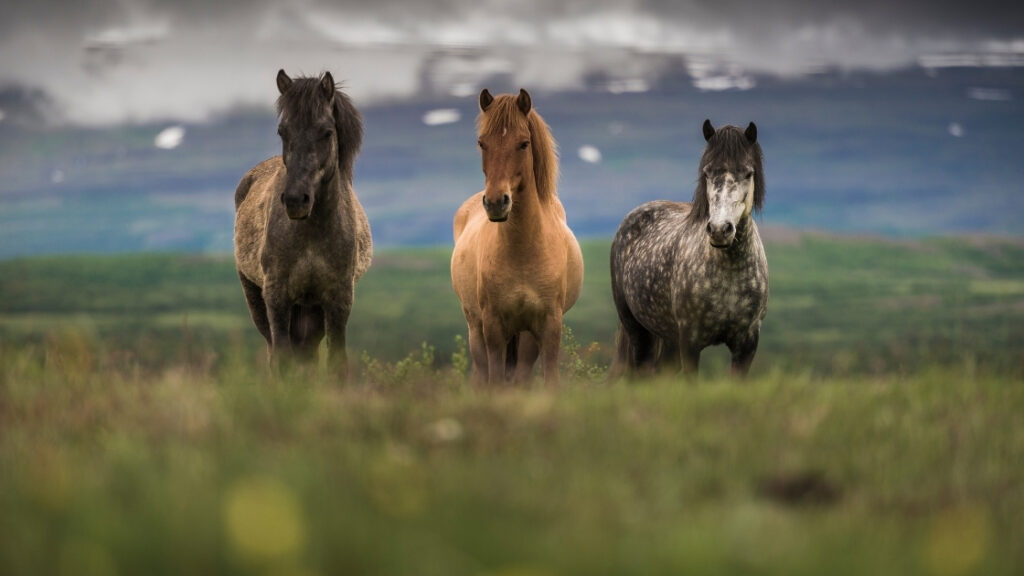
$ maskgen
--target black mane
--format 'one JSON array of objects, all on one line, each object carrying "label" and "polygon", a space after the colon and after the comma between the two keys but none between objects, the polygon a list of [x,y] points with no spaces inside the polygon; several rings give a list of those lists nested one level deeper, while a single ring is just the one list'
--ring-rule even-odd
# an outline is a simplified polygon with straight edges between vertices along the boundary
[{"label": "black mane", "polygon": [[734,168],[747,162],[748,156],[753,165],[755,185],[753,207],[754,211],[758,213],[762,210],[765,193],[765,183],[763,171],[763,153],[759,142],[750,143],[742,129],[730,125],[717,129],[708,141],[700,162],[697,187],[694,193],[689,221],[694,224],[702,224],[709,219],[709,201],[707,193],[707,185],[704,171],[707,166],[720,166]]}]

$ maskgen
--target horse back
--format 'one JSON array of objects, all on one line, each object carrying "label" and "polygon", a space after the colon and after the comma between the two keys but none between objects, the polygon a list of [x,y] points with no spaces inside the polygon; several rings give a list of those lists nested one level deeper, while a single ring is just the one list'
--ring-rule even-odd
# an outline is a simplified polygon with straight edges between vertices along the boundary
[{"label": "horse back", "polygon": [[[468,198],[459,208],[456,212],[453,221],[453,238],[456,244],[474,214],[474,208],[481,206],[481,198],[483,193],[482,191]],[[477,210],[476,212],[483,214],[483,210]]]},{"label": "horse back", "polygon": [[563,312],[567,312],[575,303],[578,299],[582,289],[584,273],[584,262],[581,248],[578,241],[566,222],[564,209],[559,201],[556,209],[560,214],[567,254],[567,264],[566,291]]},{"label": "horse back", "polygon": [[275,176],[284,169],[284,164],[280,156],[275,156],[257,164],[252,168],[242,177],[237,186],[234,197],[236,212],[244,202],[254,188],[259,184]]},{"label": "horse back", "polygon": [[371,264],[373,252],[372,235],[369,221],[361,204],[353,191],[351,195],[352,201],[352,206],[355,244],[356,248],[354,272],[354,282],[357,282],[367,270]]}]

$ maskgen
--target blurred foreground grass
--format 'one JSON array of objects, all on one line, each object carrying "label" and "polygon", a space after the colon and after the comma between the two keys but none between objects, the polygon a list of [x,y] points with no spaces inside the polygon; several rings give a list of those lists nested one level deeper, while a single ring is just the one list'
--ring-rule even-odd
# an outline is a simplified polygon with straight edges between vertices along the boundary
[{"label": "blurred foreground grass", "polygon": [[85,342],[66,339],[0,350],[0,574],[516,574],[1019,574],[1024,562],[1024,388],[1020,380],[975,375],[971,369],[929,370],[907,377],[828,379],[774,372],[743,383],[712,380],[689,386],[670,379],[637,385],[573,381],[558,389],[478,390],[464,384],[463,377],[414,354],[403,368],[385,363],[344,388],[329,384],[317,373],[278,382],[248,361],[231,355],[216,368],[184,365],[154,374],[122,366]]}]

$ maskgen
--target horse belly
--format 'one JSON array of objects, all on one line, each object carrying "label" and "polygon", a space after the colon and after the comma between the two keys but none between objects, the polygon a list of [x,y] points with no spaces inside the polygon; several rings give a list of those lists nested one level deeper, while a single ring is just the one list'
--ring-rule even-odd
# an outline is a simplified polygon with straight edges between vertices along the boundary
[{"label": "horse belly", "polygon": [[622,290],[627,304],[634,318],[649,331],[663,338],[674,340],[677,336],[677,324],[673,313],[671,292],[670,271],[662,270],[661,260],[649,250],[640,252],[626,262],[622,271]]},{"label": "horse belly", "polygon": [[666,290],[652,287],[650,291],[638,291],[629,301],[631,311],[636,319],[650,332],[664,339],[675,340],[678,335],[678,326],[671,308],[671,299]]}]

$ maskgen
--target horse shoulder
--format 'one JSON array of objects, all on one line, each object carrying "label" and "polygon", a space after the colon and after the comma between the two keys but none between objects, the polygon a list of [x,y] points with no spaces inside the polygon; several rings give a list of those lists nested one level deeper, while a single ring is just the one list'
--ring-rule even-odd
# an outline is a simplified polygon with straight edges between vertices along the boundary
[{"label": "horse shoulder", "polygon": [[278,178],[284,166],[279,156],[260,162],[244,175],[236,188],[235,196],[236,212],[234,243],[236,264],[238,271],[257,284],[262,285],[263,275],[261,264],[261,254],[266,232],[269,204],[266,200],[273,195],[274,188],[278,185]]}]

